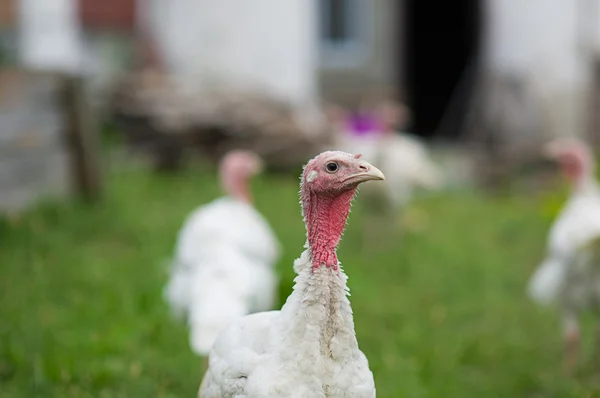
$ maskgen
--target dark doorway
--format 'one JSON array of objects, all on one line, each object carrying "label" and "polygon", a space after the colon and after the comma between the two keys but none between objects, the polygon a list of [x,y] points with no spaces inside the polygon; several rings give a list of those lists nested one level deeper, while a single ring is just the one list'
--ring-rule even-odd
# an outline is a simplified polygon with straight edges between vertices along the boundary
[{"label": "dark doorway", "polygon": [[405,99],[412,112],[412,119],[408,131],[428,138],[432,137],[450,139],[458,137],[463,123],[467,104],[473,88],[478,53],[481,21],[481,5],[479,0],[459,0],[449,1],[427,0],[404,0],[404,6],[402,10],[402,50],[400,55],[404,73],[401,92],[405,92]]}]

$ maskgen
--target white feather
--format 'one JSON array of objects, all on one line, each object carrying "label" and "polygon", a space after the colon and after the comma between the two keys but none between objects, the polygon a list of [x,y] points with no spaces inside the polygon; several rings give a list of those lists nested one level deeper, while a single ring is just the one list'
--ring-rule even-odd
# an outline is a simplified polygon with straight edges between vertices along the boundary
[{"label": "white feather", "polygon": [[200,388],[199,397],[206,398],[228,397],[247,398],[270,397],[303,398],[308,397],[375,398],[374,380],[365,356],[359,349],[355,334],[351,308],[347,295],[346,276],[341,268],[338,276],[331,268],[321,267],[313,274],[309,251],[307,249],[293,266],[299,273],[295,280],[294,290],[280,311],[265,312],[244,317],[231,324],[218,338],[210,355],[210,364]]},{"label": "white feather", "polygon": [[563,284],[565,272],[564,262],[549,258],[537,269],[530,282],[528,292],[533,299],[541,304],[547,305],[553,303],[558,296]]},{"label": "white feather", "polygon": [[187,220],[179,234],[170,280],[165,289],[165,298],[176,314],[187,316],[190,327],[190,343],[194,352],[200,355],[207,355],[220,331],[236,318],[253,312],[269,310],[274,306],[278,281],[273,269],[279,256],[279,244],[264,218],[248,203],[228,197],[223,197],[194,211]]},{"label": "white feather", "polygon": [[548,255],[531,279],[529,286],[529,293],[537,301],[544,304],[554,303],[560,305],[567,319],[574,319],[581,311],[596,307],[600,300],[600,252],[597,245],[600,240],[600,192],[594,181],[590,180],[576,190],[558,217],[549,233]]}]

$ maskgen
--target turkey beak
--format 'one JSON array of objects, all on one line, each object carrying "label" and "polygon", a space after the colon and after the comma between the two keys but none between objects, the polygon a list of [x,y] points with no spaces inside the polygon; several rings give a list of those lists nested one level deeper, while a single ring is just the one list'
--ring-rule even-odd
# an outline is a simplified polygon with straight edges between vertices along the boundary
[{"label": "turkey beak", "polygon": [[385,180],[384,174],[377,168],[369,163],[365,161],[360,161],[357,165],[358,171],[348,176],[344,181],[347,182],[357,183],[361,183],[372,180]]}]

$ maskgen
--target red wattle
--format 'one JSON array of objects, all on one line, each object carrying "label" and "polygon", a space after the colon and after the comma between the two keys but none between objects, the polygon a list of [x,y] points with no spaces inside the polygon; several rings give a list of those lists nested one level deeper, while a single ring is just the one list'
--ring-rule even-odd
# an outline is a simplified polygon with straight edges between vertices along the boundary
[{"label": "red wattle", "polygon": [[313,271],[324,265],[338,271],[338,261],[336,253],[337,246],[344,230],[356,188],[341,192],[330,192],[324,193],[302,192],[303,213],[305,217],[307,229],[307,237],[313,264]]}]

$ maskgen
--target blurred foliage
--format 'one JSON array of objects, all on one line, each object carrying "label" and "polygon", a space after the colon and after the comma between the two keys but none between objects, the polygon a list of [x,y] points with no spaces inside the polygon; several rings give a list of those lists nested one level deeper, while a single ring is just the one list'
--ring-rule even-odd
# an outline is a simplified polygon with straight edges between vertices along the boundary
[{"label": "blurred foliage", "polygon": [[[93,209],[76,203],[62,206],[46,205],[21,217],[0,223],[0,397],[194,397],[202,376],[201,361],[190,352],[185,324],[174,321],[162,299],[162,289],[167,278],[167,262],[183,219],[196,206],[219,195],[216,178],[197,168],[174,176],[151,175],[135,168],[112,173],[105,202]],[[527,281],[543,254],[547,230],[558,199],[523,197],[490,198],[467,191],[428,197],[408,212],[410,222],[419,226],[406,231],[401,240],[390,239],[379,248],[363,247],[364,214],[359,196],[338,254],[349,276],[358,340],[374,372],[379,397],[584,397],[599,389],[596,369],[587,354],[579,375],[570,381],[560,374],[562,348],[560,324],[556,312],[535,307],[525,295]],[[297,178],[264,176],[255,182],[256,205],[270,221],[286,250],[279,266],[282,275],[281,304],[292,289],[292,262],[303,249],[305,237],[297,196]],[[380,232],[392,238],[391,230]]]}]

